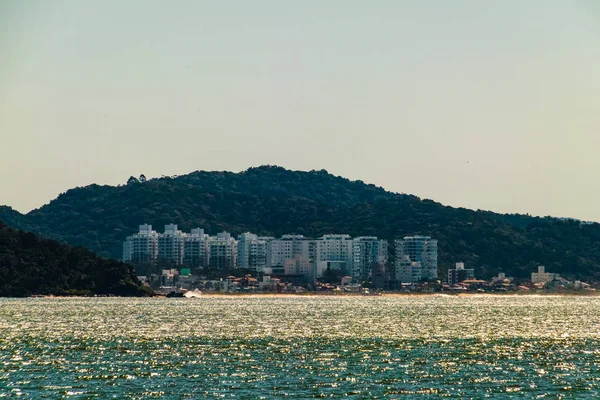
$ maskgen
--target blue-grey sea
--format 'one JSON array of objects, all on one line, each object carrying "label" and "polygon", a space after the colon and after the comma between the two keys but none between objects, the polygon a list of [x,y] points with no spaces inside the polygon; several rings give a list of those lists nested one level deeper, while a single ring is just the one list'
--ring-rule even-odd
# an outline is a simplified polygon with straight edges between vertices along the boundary
[{"label": "blue-grey sea", "polygon": [[245,398],[250,399],[291,398],[450,398],[471,399],[494,398],[600,398],[600,297],[482,296],[467,297],[435,295],[408,297],[204,297],[189,299],[64,298],[48,299],[0,299],[0,398],[133,398]]}]

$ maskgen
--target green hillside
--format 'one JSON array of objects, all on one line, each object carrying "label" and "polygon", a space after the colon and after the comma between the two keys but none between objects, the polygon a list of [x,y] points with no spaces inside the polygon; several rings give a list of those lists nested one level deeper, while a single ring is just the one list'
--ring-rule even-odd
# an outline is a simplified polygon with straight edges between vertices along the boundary
[{"label": "green hillside", "polygon": [[0,297],[22,297],[34,294],[49,295],[74,295],[111,294],[122,296],[135,296],[148,295],[149,291],[142,287],[133,274],[132,267],[117,261],[102,259],[87,249],[80,247],[73,247],[47,239],[42,239],[32,233],[16,230],[0,223]]},{"label": "green hillside", "polygon": [[149,223],[159,230],[167,223],[177,223],[183,231],[200,226],[212,234],[224,229],[236,234],[249,231],[264,235],[278,235],[291,232],[315,237],[327,233],[347,233],[353,235],[374,235],[391,240],[398,237],[415,234],[430,235],[439,240],[440,274],[457,261],[463,261],[481,277],[489,277],[501,271],[519,277],[525,277],[538,265],[545,265],[548,270],[572,277],[600,280],[600,225],[550,218],[536,218],[523,215],[507,215],[449,207],[410,195],[391,193],[375,186],[334,176],[324,171],[291,171],[280,167],[264,166],[239,173],[223,172],[196,172],[182,176],[144,180],[130,179],[128,184],[116,187],[93,185],[70,190],[48,204],[23,216],[8,207],[0,207],[0,221],[75,245],[82,245],[106,257],[120,258],[124,237],[137,231],[138,224]]}]

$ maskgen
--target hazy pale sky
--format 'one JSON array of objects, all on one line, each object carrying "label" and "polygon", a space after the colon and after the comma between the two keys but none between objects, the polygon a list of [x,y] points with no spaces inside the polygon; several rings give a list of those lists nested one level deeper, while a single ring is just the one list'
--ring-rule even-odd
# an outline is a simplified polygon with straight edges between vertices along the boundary
[{"label": "hazy pale sky", "polygon": [[294,169],[318,169],[452,205],[506,212],[564,216],[600,221],[600,3],[596,0],[531,0],[299,1],[264,0],[242,1],[56,1],[0,0],[0,202],[24,212],[42,205],[73,186],[124,183],[130,175],[156,176],[182,174],[201,169],[238,171],[264,164],[275,164]]}]

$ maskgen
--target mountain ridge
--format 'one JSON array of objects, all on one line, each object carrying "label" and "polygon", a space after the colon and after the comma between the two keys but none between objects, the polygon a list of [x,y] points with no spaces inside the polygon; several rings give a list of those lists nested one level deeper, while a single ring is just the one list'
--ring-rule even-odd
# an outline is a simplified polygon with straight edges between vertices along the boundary
[{"label": "mountain ridge", "polygon": [[177,223],[183,231],[199,226],[212,233],[226,229],[237,235],[244,231],[276,236],[286,233],[294,233],[317,236],[327,233],[341,232],[353,235],[375,235],[388,240],[412,234],[430,235],[440,241],[440,274],[455,262],[462,261],[476,269],[477,276],[486,277],[501,271],[524,277],[538,265],[546,265],[548,270],[583,278],[600,279],[600,226],[596,224],[583,225],[575,221],[536,217],[519,214],[504,214],[446,206],[431,200],[407,194],[390,192],[380,187],[332,175],[323,170],[293,171],[277,166],[260,166],[237,173],[222,171],[196,171],[186,175],[148,179],[131,178],[126,185],[114,186],[93,184],[68,190],[49,203],[26,214],[21,214],[7,207],[0,207],[0,219],[11,225],[36,232],[68,243],[87,247],[106,257],[120,257],[122,239],[135,232],[140,224],[149,223],[160,229],[162,224]]}]

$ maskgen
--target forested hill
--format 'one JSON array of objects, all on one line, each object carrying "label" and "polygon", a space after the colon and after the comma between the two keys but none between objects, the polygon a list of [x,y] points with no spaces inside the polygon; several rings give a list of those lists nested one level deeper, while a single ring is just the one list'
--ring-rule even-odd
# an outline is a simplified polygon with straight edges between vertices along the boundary
[{"label": "forested hill", "polygon": [[177,223],[182,230],[201,227],[211,234],[224,229],[236,234],[246,231],[277,236],[288,232],[314,236],[330,233],[347,233],[353,235],[375,235],[389,240],[412,234],[430,235],[439,240],[440,273],[459,260],[476,269],[477,276],[485,278],[502,271],[518,277],[526,277],[538,265],[545,265],[549,270],[566,276],[600,280],[600,225],[520,215],[507,215],[449,207],[413,196],[388,192],[379,187],[334,176],[324,171],[291,171],[280,167],[264,166],[239,173],[223,172],[195,172],[188,175],[147,180],[131,178],[127,184],[117,187],[93,185],[70,190],[46,205],[23,216],[8,207],[0,207],[0,219],[13,226],[32,231],[75,245],[83,245],[103,256],[120,258],[123,238],[137,231],[138,224],[149,223],[160,231],[166,223]]},{"label": "forested hill", "polygon": [[0,223],[0,297],[21,297],[34,294],[51,295],[73,295],[112,294],[122,296],[137,296],[150,294],[149,290],[142,288],[135,277],[131,266],[112,260],[101,259],[89,250],[81,247],[72,247],[52,240],[40,238],[32,233],[16,230]]}]

